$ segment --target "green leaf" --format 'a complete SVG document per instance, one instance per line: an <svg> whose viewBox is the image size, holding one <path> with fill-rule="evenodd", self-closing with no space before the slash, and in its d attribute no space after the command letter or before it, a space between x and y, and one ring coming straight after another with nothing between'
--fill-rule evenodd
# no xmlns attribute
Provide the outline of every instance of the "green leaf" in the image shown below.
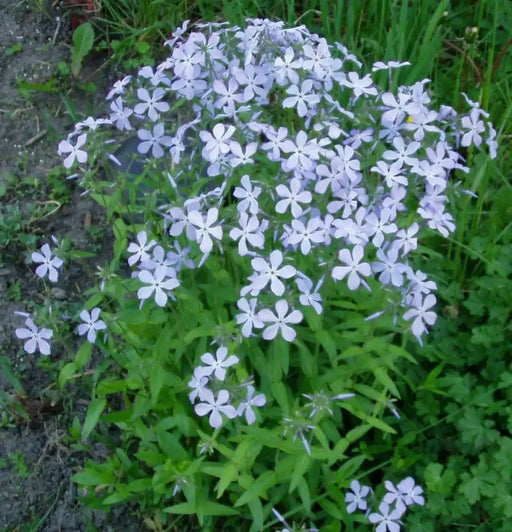
<svg viewBox="0 0 512 532"><path fill-rule="evenodd" d="M382 367L374 368L373 372L375 376L377 381L383 385L386 389L386 390L391 392L395 397L400 398L400 395L398 389L395 384L384 369Z"/></svg>
<svg viewBox="0 0 512 532"><path fill-rule="evenodd" d="M114 259L119 260L122 254L127 248L127 227L122 218L116 218L113 223L113 229L116 240L114 243Z"/></svg>
<svg viewBox="0 0 512 532"><path fill-rule="evenodd" d="M22 51L22 44L20 43L16 43L18 44L15 44L9 48L5 50L6 55L10 56L20 52Z"/></svg>
<svg viewBox="0 0 512 532"><path fill-rule="evenodd" d="M300 480L303 479L304 475L311 466L311 460L307 454L300 456L296 462L293 472L290 484L289 490L290 494L297 486Z"/></svg>
<svg viewBox="0 0 512 532"><path fill-rule="evenodd" d="M164 509L164 512L168 513L186 515L192 515L200 513L211 516L232 516L239 515L239 512L233 508L228 506L213 502L206 501L202 501L199 506L189 502L178 504Z"/></svg>
<svg viewBox="0 0 512 532"><path fill-rule="evenodd" d="M272 382L271 387L272 394L275 399L278 403L281 408L283 416L288 416L289 412L289 407L287 391L284 384L281 380L280 382Z"/></svg>
<svg viewBox="0 0 512 532"><path fill-rule="evenodd" d="M309 512L311 508L311 500L309 488L307 483L303 476L301 477L297 485L298 489L299 495L307 511Z"/></svg>
<svg viewBox="0 0 512 532"><path fill-rule="evenodd" d="M80 71L83 60L92 49L94 41L94 30L90 22L86 22L77 27L73 35L72 64L71 66L73 75L77 76Z"/></svg>
<svg viewBox="0 0 512 532"><path fill-rule="evenodd" d="M113 466L110 464L104 464L100 466L95 466L95 469L87 468L71 477L71 480L76 483L82 485L98 485L111 483L114 477L113 470Z"/></svg>
<svg viewBox="0 0 512 532"><path fill-rule="evenodd" d="M90 359L92 351L92 344L86 341L81 347L75 357L74 361L76 365L77 369L81 369Z"/></svg>
<svg viewBox="0 0 512 532"><path fill-rule="evenodd" d="M14 374L10 363L8 358L4 356L0 356L0 369L4 375L4 376L14 389L17 392L21 394L24 393L23 387L21 383L18 379Z"/></svg>
<svg viewBox="0 0 512 532"><path fill-rule="evenodd" d="M457 481L456 476L452 469L447 469L443 474L443 465L439 463L430 463L425 470L425 474L424 474L427 490L433 493L438 493L445 496L451 494L453 488Z"/></svg>
<svg viewBox="0 0 512 532"><path fill-rule="evenodd" d="M247 491L235 502L234 506L237 507L244 505L258 497L263 495L267 489L273 486L277 483L277 476L275 472L271 471L267 471L255 480Z"/></svg>
<svg viewBox="0 0 512 532"><path fill-rule="evenodd" d="M170 458L177 461L186 460L188 456L185 450L179 442L179 438L174 434L167 431L160 430L157 434L158 443L162 451Z"/></svg>
<svg viewBox="0 0 512 532"><path fill-rule="evenodd" d="M165 382L166 378L166 373L159 365L154 365L151 370L150 381L150 385L151 401L153 406L157 404L159 394Z"/></svg>
<svg viewBox="0 0 512 532"><path fill-rule="evenodd" d="M125 485L117 487L118 490L104 499L102 502L106 505L111 505L126 501L132 497L131 493L127 489Z"/></svg>
<svg viewBox="0 0 512 532"><path fill-rule="evenodd" d="M82 441L86 440L98 422L101 414L106 406L106 399L102 398L94 398L91 402L87 411L86 417L83 424L81 437Z"/></svg>
<svg viewBox="0 0 512 532"><path fill-rule="evenodd" d="M344 517L343 515L337 506L330 501L326 499L320 499L318 502L322 509L335 519L341 522L343 521Z"/></svg>
<svg viewBox="0 0 512 532"><path fill-rule="evenodd" d="M126 308L121 310L118 314L118 320L122 321L127 324L141 324L146 322L147 318L146 314L141 310L137 308Z"/></svg>
<svg viewBox="0 0 512 532"><path fill-rule="evenodd" d="M373 427L388 433L395 434L396 434L396 430L391 427L381 420L377 418L370 416L364 419L367 423Z"/></svg>
<svg viewBox="0 0 512 532"><path fill-rule="evenodd" d="M100 293L94 295L85 302L83 306L85 309L90 310L95 307L96 307L102 302L104 298L104 294Z"/></svg>
<svg viewBox="0 0 512 532"><path fill-rule="evenodd" d="M126 391L129 387L127 381L122 379L117 379L119 380L114 380L110 381L104 380L99 383L97 389L97 393L102 396L114 393Z"/></svg>
<svg viewBox="0 0 512 532"><path fill-rule="evenodd" d="M359 470L366 459L365 455L357 455L344 462L342 466L338 470L336 473L336 479L339 484L341 484L349 480L352 480L355 473Z"/></svg>
<svg viewBox="0 0 512 532"><path fill-rule="evenodd" d="M59 387L63 387L65 383L69 380L69 378L75 374L77 370L77 365L73 362L71 362L64 365L59 374L58 381Z"/></svg>
<svg viewBox="0 0 512 532"><path fill-rule="evenodd" d="M303 343L296 339L296 344L298 348L300 365L306 377L312 377L315 375L315 371L316 367L314 358L307 347Z"/></svg>
<svg viewBox="0 0 512 532"><path fill-rule="evenodd" d="M185 345L189 345L193 341L198 338L211 337L216 335L217 331L215 326L210 324L211 325L204 325L199 327L192 330L184 336L183 341Z"/></svg>
<svg viewBox="0 0 512 532"><path fill-rule="evenodd" d="M235 464L231 463L223 467L222 470L221 477L217 485L217 498L220 498L229 485L235 480L238 475L238 468Z"/></svg>
<svg viewBox="0 0 512 532"><path fill-rule="evenodd" d="M320 344L327 353L330 359L330 360L333 365L336 358L337 352L337 348L336 343L332 337L327 330L323 329L318 331L316 335L318 340Z"/></svg>
<svg viewBox="0 0 512 532"><path fill-rule="evenodd" d="M259 531L263 530L264 516L263 512L263 508L260 499L255 499L247 503L250 511L253 522L250 530Z"/></svg>

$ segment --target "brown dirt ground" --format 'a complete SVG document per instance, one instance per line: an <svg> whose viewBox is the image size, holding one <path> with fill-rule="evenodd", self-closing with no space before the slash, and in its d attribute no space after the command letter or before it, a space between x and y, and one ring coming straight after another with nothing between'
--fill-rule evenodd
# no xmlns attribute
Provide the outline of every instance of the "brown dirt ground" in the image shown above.
<svg viewBox="0 0 512 532"><path fill-rule="evenodd" d="M14 335L15 328L22 326L23 320L13 312L30 310L31 302L41 303L42 282L33 275L33 265L27 264L19 249L0 249L0 356L7 357L23 385L26 395L23 400L31 416L31 422L15 421L0 428L0 531L133 531L143 529L128 507L120 507L108 515L86 509L80 502L76 487L69 479L79 468L86 455L72 448L67 440L71 412L80 418L84 415L88 401L86 390L71 389L68 397L57 397L52 406L52 377L41 367L38 355L27 355ZM76 105L75 112L80 119L105 110L102 100L106 88L116 78L100 58L92 58L85 64L79 80L63 85L55 92L32 91L27 95L20 94L17 81L43 84L55 78L62 82L57 73L59 62L70 63L70 29L67 17L52 7L52 0L0 0L0 185L11 177L20 180L29 175L44 183L49 172L62 164L56 152L57 143L72 129L74 122L65 103L65 96ZM55 213L41 221L34 230L40 234L39 246L48 241L49 235L71 236L75 248L89 249L92 244L87 228L91 223L101 226L104 221L102 214L91 201L84 200L72 183L68 182L72 190L70 200ZM83 289L79 271L70 270L54 287L54 295L63 304L77 299L77 291ZM24 202L33 201L30 197L7 196L0 197L3 206L16 205L23 213ZM13 396L14 391L0 370L0 390ZM106 454L101 444L91 444L90 451L98 460ZM21 295L18 299L8 295L14 281L20 281ZM79 86L86 82L94 82L98 90L91 92L82 91ZM65 356L57 347L50 357L55 360ZM5 407L0 398L0 410Z"/></svg>

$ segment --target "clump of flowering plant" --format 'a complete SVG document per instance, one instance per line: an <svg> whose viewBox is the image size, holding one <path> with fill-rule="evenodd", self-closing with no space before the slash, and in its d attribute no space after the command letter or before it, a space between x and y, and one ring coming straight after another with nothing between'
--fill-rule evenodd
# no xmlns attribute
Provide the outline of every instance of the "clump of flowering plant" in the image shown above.
<svg viewBox="0 0 512 532"><path fill-rule="evenodd" d="M486 143L495 157L495 133L484 111L471 101L469 115L459 116L451 107L432 105L427 79L391 90L393 73L409 63L376 63L368 70L338 42L333 45L303 27L287 28L280 22L251 19L245 29L222 24L183 25L165 44L172 52L157 68L146 67L116 83L108 95L110 116L82 121L59 147L66 168L73 168L82 186L115 216L114 261L87 306L105 314L109 327L107 351L120 378L105 377L96 390L94 420L109 406L108 394L124 392L126 408L109 416L128 436L138 438L137 468L111 460L121 471L100 483L110 487L104 505L140 497L139 492L150 492L153 505L184 493L166 512L197 515L202 525L215 515L238 516L238 508L247 506L256 531L272 516L272 507L286 498L288 507L311 513L310 483L315 484L320 502L334 494L311 480L320 474L338 484L348 478L335 473L334 464L347 458L344 451L371 428L396 432L382 417L398 390L390 376L396 357L411 357L393 341L393 335L408 328L420 342L435 321L436 285L418 267L417 245L429 230L447 237L455 227L448 200L454 171L468 172L461 150ZM114 169L123 166L119 155L130 141L137 146L131 157L143 167L139 175L125 175ZM93 342L99 322L87 315L81 331ZM331 503L321 504L320 521L340 520ZM98 166L111 170L119 189L110 195L112 183L100 178ZM389 87L382 88L375 83L381 70L389 72ZM131 280L120 277L122 260L133 270ZM297 389L311 401L301 410ZM208 339L219 345L215 355L208 351ZM393 334L377 333L378 323ZM189 451L195 437L199 452ZM345 362L359 354L357 365ZM344 410L357 424L341 416Z"/></svg>

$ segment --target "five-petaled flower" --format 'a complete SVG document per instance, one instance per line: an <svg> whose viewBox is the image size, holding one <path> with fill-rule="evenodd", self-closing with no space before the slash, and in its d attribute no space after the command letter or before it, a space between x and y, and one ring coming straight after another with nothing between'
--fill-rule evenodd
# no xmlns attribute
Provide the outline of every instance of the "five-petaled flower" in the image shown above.
<svg viewBox="0 0 512 532"><path fill-rule="evenodd" d="M223 421L221 414L223 414L231 419L237 416L237 411L230 403L229 405L230 396L228 391L223 389L219 391L217 399L215 399L213 392L204 388L203 393L202 402L195 405L194 409L198 416L204 416L209 414L209 423L213 429L221 426Z"/></svg>
<svg viewBox="0 0 512 532"><path fill-rule="evenodd" d="M275 295L280 296L284 293L285 287L280 278L288 279L292 277L296 274L296 270L292 265L287 265L280 267L283 261L283 256L281 250L275 250L270 253L269 262L261 257L254 258L251 263L254 270L257 275L250 287L252 295L257 295L270 281L270 285L271 290ZM245 290L242 294L245 295Z"/></svg>
<svg viewBox="0 0 512 532"><path fill-rule="evenodd" d="M150 285L142 287L138 290L137 295L141 302L141 304L155 293L155 303L163 308L167 303L168 296L167 291L171 291L178 287L181 284L177 278L168 277L168 268L165 266L157 266L154 271L143 270L138 273L138 277L141 282ZM172 294L169 295L173 298Z"/></svg>
<svg viewBox="0 0 512 532"><path fill-rule="evenodd" d="M413 334L419 339L426 330L425 324L429 325L433 325L437 318L436 313L430 310L436 303L436 297L432 294L428 294L423 299L422 293L416 293L413 299L412 308L405 312L404 317L405 320L413 319L412 330Z"/></svg>
<svg viewBox="0 0 512 532"><path fill-rule="evenodd" d="M106 329L106 325L104 321L99 319L100 310L97 306L90 311L84 310L80 313L80 318L85 322L78 326L78 334L81 335L87 334L87 340L91 343L95 343L97 334L96 331Z"/></svg>
<svg viewBox="0 0 512 532"><path fill-rule="evenodd" d="M156 245L156 240L147 241L147 233L144 231L142 231L137 234L137 243L131 242L126 250L133 255L128 258L128 264L131 266L139 262L143 262L149 260L151 256L147 253L152 247Z"/></svg>
<svg viewBox="0 0 512 532"><path fill-rule="evenodd" d="M208 131L204 130L200 132L200 138L205 144L202 153L203 157L210 162L214 162L223 154L227 154L230 150L231 142L228 142L235 131L235 127L231 125L226 128L223 124L217 124L213 127L212 134Z"/></svg>
<svg viewBox="0 0 512 532"><path fill-rule="evenodd" d="M196 239L202 252L206 254L210 253L213 247L213 242L212 237L221 240L223 233L221 225L214 226L214 225L218 218L218 208L210 208L204 218L200 211L193 211L188 214L188 220L196 229Z"/></svg>
<svg viewBox="0 0 512 532"><path fill-rule="evenodd" d="M404 511L403 507L395 507L392 511L390 507L387 503L383 502L379 506L379 513L370 513L368 517L371 523L376 524L377 522L376 532L400 532L400 523L399 518L403 515Z"/></svg>
<svg viewBox="0 0 512 532"><path fill-rule="evenodd" d="M82 164L87 162L88 156L86 151L80 149L85 143L87 139L87 134L84 133L78 136L78 137L74 146L69 140L63 140L59 143L58 147L58 151L59 155L70 154L63 160L64 167L68 169L72 166L75 160Z"/></svg>
<svg viewBox="0 0 512 532"><path fill-rule="evenodd" d="M256 419L255 413L253 409L254 406L260 407L266 405L266 398L264 394L259 394L254 397L255 389L252 385L247 385L247 396L245 401L241 402L240 406L238 407L237 414L239 416L245 415L246 420L249 425L253 424Z"/></svg>
<svg viewBox="0 0 512 532"><path fill-rule="evenodd" d="M216 352L216 356L215 357L209 352L202 355L201 360L206 366L203 367L204 375L209 376L214 375L217 380L224 381L226 374L226 368L238 363L239 359L234 355L227 356L228 352L226 347L219 347Z"/></svg>
<svg viewBox="0 0 512 532"><path fill-rule="evenodd" d="M39 329L30 317L25 320L26 328L17 328L15 331L16 336L20 339L26 340L24 347L25 351L30 354L34 353L37 348L42 355L50 355L51 351L50 343L48 341L53 335L53 330L43 327Z"/></svg>
<svg viewBox="0 0 512 532"><path fill-rule="evenodd" d="M267 326L263 332L263 338L266 340L271 340L275 338L279 331L280 331L284 339L289 342L293 341L296 336L296 331L287 324L297 324L301 322L303 317L303 313L297 310L292 310L288 315L289 306L287 300L281 299L275 303L276 315L270 309L264 309L259 312L259 318L266 323L271 323L271 325Z"/></svg>
<svg viewBox="0 0 512 532"><path fill-rule="evenodd" d="M364 255L364 248L360 245L356 245L352 251L352 253L347 249L340 250L339 255L339 260L347 265L333 267L332 276L335 280L341 280L348 275L348 285L351 290L356 290L364 281L361 276L366 277L371 275L371 269L369 263L360 263Z"/></svg>
<svg viewBox="0 0 512 532"><path fill-rule="evenodd" d="M367 504L366 498L370 493L371 489L367 486L363 486L356 480L352 480L350 486L351 492L346 493L345 497L345 501L347 504L347 513L353 513L357 509L365 511L368 507L368 502Z"/></svg>
<svg viewBox="0 0 512 532"><path fill-rule="evenodd" d="M52 252L48 244L45 244L40 248L40 252L33 252L31 256L32 260L37 263L42 263L36 268L35 272L41 279L48 275L50 281L57 282L58 278L58 269L63 265L63 260L58 257L52 255Z"/></svg>
<svg viewBox="0 0 512 532"><path fill-rule="evenodd" d="M251 336L252 332L252 328L263 328L264 324L256 311L257 299L253 297L249 302L244 298L240 298L237 303L238 308L243 312L235 316L238 325L243 323L242 330L242 335L247 338Z"/></svg>

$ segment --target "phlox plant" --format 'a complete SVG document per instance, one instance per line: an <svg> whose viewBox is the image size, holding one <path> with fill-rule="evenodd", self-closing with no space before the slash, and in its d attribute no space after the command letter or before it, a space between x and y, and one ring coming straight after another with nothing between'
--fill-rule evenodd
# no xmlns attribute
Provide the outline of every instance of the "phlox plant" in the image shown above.
<svg viewBox="0 0 512 532"><path fill-rule="evenodd" d="M353 480L365 476L365 461L386 459L365 449L368 440L390 450L392 435L406 430L400 415L399 363L415 361L405 348L408 340L422 342L436 319L436 283L423 272L421 237L435 231L446 238L455 228L448 198L462 192L453 174L468 171L463 154L485 145L496 156L495 131L479 105L468 100L468 113L461 117L451 107L433 105L428 79L397 88L396 74L409 63L379 62L367 69L341 43L330 44L304 27L288 28L280 22L249 20L245 29L224 24L183 24L165 44L171 52L156 68L146 67L116 82L107 96L110 114L80 122L58 148L65 165L88 194L105 207L114 229L113 260L99 269L99 284L88 292L78 333L88 339L74 361L64 365L58 382L63 385L89 362L93 342L103 359L93 374L93 397L81 431L82 440L92 436L107 441L107 427L118 428L105 463L90 462L72 478L86 489L86 502L103 510L116 503L137 501L145 514L186 528L187 516L196 516L203 530L259 530L289 522L338 531L343 523L376 523L378 530L398 530L406 495L400 489L369 516L352 514L344 495ZM53 282L58 266L46 249L35 258ZM124 159L128 145L135 146L127 170Z"/></svg>

